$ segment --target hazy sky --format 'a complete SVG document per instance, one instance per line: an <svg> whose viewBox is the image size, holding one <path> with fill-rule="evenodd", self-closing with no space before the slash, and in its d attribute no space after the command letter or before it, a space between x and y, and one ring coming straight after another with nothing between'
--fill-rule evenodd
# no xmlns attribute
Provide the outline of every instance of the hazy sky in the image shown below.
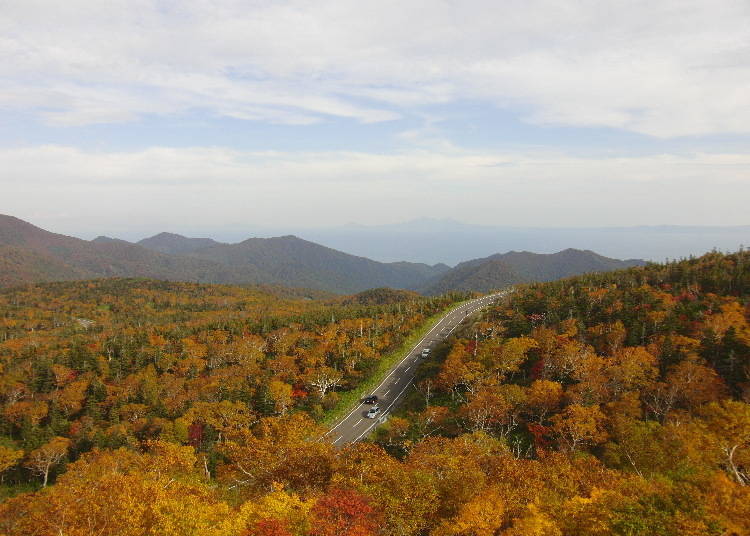
<svg viewBox="0 0 750 536"><path fill-rule="evenodd" d="M85 236L131 228L162 230L208 227L308 226L391 223L421 217L448 217L472 223L529 226L595 226L655 224L749 224L750 207L750 2L744 0L438 1L163 1L147 0L67 1L0 0L0 210L54 230Z"/></svg>

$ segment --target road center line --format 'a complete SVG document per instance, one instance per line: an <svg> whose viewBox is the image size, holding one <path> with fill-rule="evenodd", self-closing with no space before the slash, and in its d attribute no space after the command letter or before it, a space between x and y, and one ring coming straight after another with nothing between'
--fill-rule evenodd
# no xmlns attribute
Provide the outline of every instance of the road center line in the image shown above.
<svg viewBox="0 0 750 536"><path fill-rule="evenodd" d="M400 397L404 392L412 383L412 381L409 381L400 392L383 412L383 415L387 414L391 407L397 402ZM358 441L369 432L372 428L378 424L377 420L353 441L355 442Z"/></svg>

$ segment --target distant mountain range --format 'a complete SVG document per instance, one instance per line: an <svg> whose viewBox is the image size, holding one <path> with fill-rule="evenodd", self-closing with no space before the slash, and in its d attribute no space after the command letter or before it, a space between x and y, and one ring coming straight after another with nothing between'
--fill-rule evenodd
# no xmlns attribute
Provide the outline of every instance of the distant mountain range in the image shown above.
<svg viewBox="0 0 750 536"><path fill-rule="evenodd" d="M47 231L15 217L0 215L0 286L5 287L41 281L89 279L107 277L142 277L167 280L233 284L267 284L307 288L347 294L380 287L415 290L427 294L437 294L451 290L485 291L527 281L544 281L587 272L610 270L644 263L641 261L621 261L600 256L592 252L570 249L549 255L524 252L512 252L464 262L452 269L444 264L432 265L408 262L381 262L341 252L291 235L271 238L251 238L235 244L222 243L208 238L192 238L170 233L161 233L134 243L104 236L88 241Z"/></svg>
<svg viewBox="0 0 750 536"><path fill-rule="evenodd" d="M568 248L595 251L602 255L615 258L640 258L658 262L692 255L699 256L715 248L724 251L736 251L741 244L750 245L750 226L680 226L670 225L590 228L574 227L543 228L482 225L468 224L448 219L422 219L398 224L369 226L353 225L295 231L301 237L329 247L382 261L403 260L428 263L441 262L453 265L468 259L485 257L494 253L515 250L526 250L542 253L552 253ZM290 231L277 230L276 234L285 234ZM256 236L268 236L260 230Z"/></svg>
<svg viewBox="0 0 750 536"><path fill-rule="evenodd" d="M0 215L0 286L10 286L37 281L68 280L108 277L143 277L169 280L235 284L273 284L317 289L341 293L352 293L376 287L411 288L448 270L448 266L401 262L383 263L347 254L291 236L264 239L252 238L237 244L223 244L207 239L195 239L163 233L136 244L103 236L89 241L49 232L15 217Z"/></svg>

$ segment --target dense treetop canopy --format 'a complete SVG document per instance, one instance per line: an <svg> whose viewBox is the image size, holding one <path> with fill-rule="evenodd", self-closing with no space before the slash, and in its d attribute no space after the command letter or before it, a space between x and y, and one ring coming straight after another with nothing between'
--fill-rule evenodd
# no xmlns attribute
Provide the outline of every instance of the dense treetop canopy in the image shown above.
<svg viewBox="0 0 750 536"><path fill-rule="evenodd" d="M740 252L522 286L463 328L419 368L418 379L401 409L371 440L338 450L321 440L320 418L343 391L353 388L372 371L379 358L451 299L430 300L382 291L343 304L284 297L254 289L118 280L27 287L0 294L1 424L0 464L7 498L0 506L0 530L8 534L58 534L375 535L589 536L600 535L742 535L750 533L750 255Z"/></svg>

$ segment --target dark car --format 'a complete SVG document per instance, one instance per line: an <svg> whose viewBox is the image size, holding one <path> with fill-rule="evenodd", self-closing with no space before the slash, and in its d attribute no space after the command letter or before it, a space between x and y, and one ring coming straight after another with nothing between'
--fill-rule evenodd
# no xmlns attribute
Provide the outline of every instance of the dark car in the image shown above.
<svg viewBox="0 0 750 536"><path fill-rule="evenodd" d="M379 400L377 396L375 395L370 395L364 399L363 403L368 404L377 404L378 400Z"/></svg>

